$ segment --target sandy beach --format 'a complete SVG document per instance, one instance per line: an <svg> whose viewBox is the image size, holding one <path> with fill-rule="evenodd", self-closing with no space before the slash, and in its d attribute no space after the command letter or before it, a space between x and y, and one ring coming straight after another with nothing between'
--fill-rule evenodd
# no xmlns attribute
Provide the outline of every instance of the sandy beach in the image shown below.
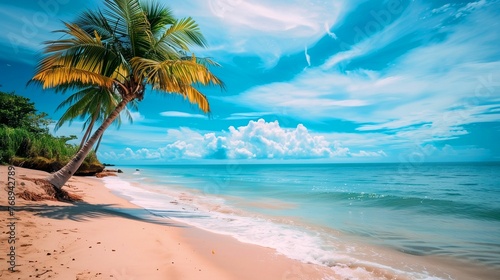
<svg viewBox="0 0 500 280"><path fill-rule="evenodd" d="M27 201L17 196L13 199L8 197L8 180L15 180L15 192L19 193L26 189L35 190L39 188L32 179L45 177L48 173L16 167L14 177L9 179L7 166L0 166L0 180L3 187L0 197L0 221L2 234L0 240L0 279L7 279L326 279L342 279L328 268L302 263L277 254L271 249L239 242L231 237L211 233L166 219L158 220L143 209L111 193L103 184L100 179L87 177L74 177L62 188L83 198L81 202L69 203L54 201ZM15 207L7 206L14 201Z"/></svg>

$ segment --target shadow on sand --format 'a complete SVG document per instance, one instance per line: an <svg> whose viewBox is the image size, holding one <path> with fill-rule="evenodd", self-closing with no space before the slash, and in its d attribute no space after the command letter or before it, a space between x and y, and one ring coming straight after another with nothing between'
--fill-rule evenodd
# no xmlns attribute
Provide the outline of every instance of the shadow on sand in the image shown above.
<svg viewBox="0 0 500 280"><path fill-rule="evenodd" d="M197 217L180 211L158 211L158 213L154 213L142 208L126 208L116 207L112 204L89 204L85 202L76 202L66 206L44 205L37 205L15 206L15 211L18 212L23 211L32 212L37 216L54 219L62 220L67 219L75 221L83 222L93 218L114 217L119 217L139 221L169 226L180 227L186 227L181 224L174 222L168 221L168 217ZM8 206L0 206L0 211L8 211Z"/></svg>

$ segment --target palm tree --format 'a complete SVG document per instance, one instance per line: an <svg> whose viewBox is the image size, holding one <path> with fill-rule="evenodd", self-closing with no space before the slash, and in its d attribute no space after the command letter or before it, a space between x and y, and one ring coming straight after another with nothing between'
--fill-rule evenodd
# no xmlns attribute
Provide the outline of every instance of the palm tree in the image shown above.
<svg viewBox="0 0 500 280"><path fill-rule="evenodd" d="M46 180L59 190L78 168L99 138L125 107L134 100L142 101L147 88L168 94L179 94L192 103L198 105L199 109L206 113L210 111L208 100L196 87L202 85L215 85L223 87L223 83L207 67L219 65L209 59L198 59L190 50L191 46L206 47L205 40L194 20L190 18L175 19L169 9L157 3L142 3L138 0L104 0L105 7L101 10L84 12L74 23L64 23L66 28L59 31L69 36L58 40L46 42L45 55L38 63L35 74L31 81L42 85L44 89L49 88L64 91L92 86L108 90L119 95L121 100L81 149L77 153L62 169L50 175Z"/></svg>
<svg viewBox="0 0 500 280"><path fill-rule="evenodd" d="M68 106L67 109L56 124L54 129L58 130L63 124L67 122L71 123L76 118L84 119L88 116L83 125L82 131L85 130L84 136L82 137L79 148L81 149L85 143L89 140L92 131L96 122L103 122L118 104L120 100L120 96L112 92L107 89L103 89L90 86L79 91L71 95L58 106L55 110L59 110ZM129 121L129 122L133 122L133 121L130 111L127 107L122 112ZM137 110L137 103L135 100L127 104L134 109ZM100 143L103 135L102 133L93 152L97 152ZM114 122L119 127L121 124L121 119L119 116Z"/></svg>

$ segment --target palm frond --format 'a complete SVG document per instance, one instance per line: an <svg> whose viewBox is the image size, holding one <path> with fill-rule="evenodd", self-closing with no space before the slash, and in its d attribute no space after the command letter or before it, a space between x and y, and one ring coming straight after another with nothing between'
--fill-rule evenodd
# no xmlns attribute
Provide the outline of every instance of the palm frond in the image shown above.
<svg viewBox="0 0 500 280"><path fill-rule="evenodd" d="M210 108L208 100L205 95L200 92L195 88L192 86L183 86L180 91L173 93L182 95L185 99L187 99L190 103L198 105L199 109L206 113L210 113Z"/></svg>
<svg viewBox="0 0 500 280"><path fill-rule="evenodd" d="M132 66L136 71L135 75L145 80L147 84L152 85L153 89L158 89L166 92L179 94L185 97L192 103L197 104L202 111L209 112L209 107L208 102L205 96L195 89L193 85L199 84L204 85L218 85L223 87L223 82L209 71L204 65L196 63L196 58L189 60L169 60L160 62L141 58L136 58L131 61Z"/></svg>
<svg viewBox="0 0 500 280"><path fill-rule="evenodd" d="M47 46L45 51L48 55L40 61L36 68L36 72L32 80L41 83L43 88L56 87L61 86L62 91L63 90L73 84L93 84L105 87L111 87L113 80L123 69L121 58L103 44L101 38L96 31L92 36L78 26L74 24L65 23L67 30L61 31L70 36L70 38L47 42Z"/></svg>
<svg viewBox="0 0 500 280"><path fill-rule="evenodd" d="M133 100L128 104L128 108L129 108L135 111L138 111L138 101L134 99L135 100Z"/></svg>
<svg viewBox="0 0 500 280"><path fill-rule="evenodd" d="M68 108L56 123L54 129L57 131L64 123L69 122L70 125L74 119L79 118L83 118L87 115L84 111L84 107L77 105L73 105Z"/></svg>
<svg viewBox="0 0 500 280"><path fill-rule="evenodd" d="M92 123L96 121L103 121L114 109L118 104L120 100L119 96L106 89L102 89L93 87L89 87L73 94L61 103L57 108L57 111L67 106L68 108L56 125L56 129L60 128L65 122L72 122L73 119L79 118L84 119L87 115L92 121ZM120 120L116 118L115 122L120 122Z"/></svg>
<svg viewBox="0 0 500 280"><path fill-rule="evenodd" d="M85 89L76 92L69 96L67 99L60 103L56 109L56 111L57 111L67 106L70 106L74 104L80 100L84 99L85 97L92 88L83 88Z"/></svg>
<svg viewBox="0 0 500 280"><path fill-rule="evenodd" d="M142 2L141 5L150 26L150 29L154 37L156 36L169 25L174 24L176 20L172 13L171 9L168 8L158 3L148 2Z"/></svg>
<svg viewBox="0 0 500 280"><path fill-rule="evenodd" d="M35 74L35 75L32 79L33 82L41 84L44 89L55 87L59 85L65 84L69 84L75 82L80 82L78 83L97 85L109 88L111 88L113 81L111 78L89 71L67 67L59 67Z"/></svg>
<svg viewBox="0 0 500 280"><path fill-rule="evenodd" d="M202 47L206 47L206 41L200 30L198 24L190 17L178 20L172 27L174 27L173 33L172 31L172 36L176 38L178 43L180 42L184 42L188 45L194 45ZM186 48L181 48L184 49Z"/></svg>
<svg viewBox="0 0 500 280"><path fill-rule="evenodd" d="M209 67L214 67L212 66L218 67L222 66L221 65L215 61L210 58L206 57L195 57L196 63L203 65L208 68ZM186 56L181 57L182 60L193 60L193 56L188 56L184 55Z"/></svg>
<svg viewBox="0 0 500 280"><path fill-rule="evenodd" d="M131 113L129 109L125 108L127 109L122 112L125 112L125 114L127 118L127 120L131 123L133 123L133 118Z"/></svg>
<svg viewBox="0 0 500 280"><path fill-rule="evenodd" d="M56 125L56 129L66 122L71 122L78 118L85 120L83 127L91 129L96 122L103 122L114 110L119 103L131 100L128 106L122 115L133 122L131 110L137 110L138 100L142 100L146 86L171 94L178 94L199 107L204 112L209 112L210 108L207 98L196 87L203 85L215 85L224 88L223 82L210 71L208 67L221 66L209 58L199 58L190 53L190 48L194 46L206 47L206 42L196 22L190 17L175 20L171 10L159 3L146 2L142 3L138 0L104 0L104 9L95 11L85 11L74 23L64 23L65 29L57 31L63 33L64 37L58 40L46 42L45 56L37 65L35 74L30 82L40 84L44 88L53 88L58 92L76 91L58 106L58 110L67 109ZM119 126L122 121L118 117L115 123Z"/></svg>
<svg viewBox="0 0 500 280"><path fill-rule="evenodd" d="M97 10L96 12L90 11L83 12L78 18L75 22L75 24L85 30L88 34L92 34L92 32L97 31L103 38L103 40L108 40L112 38L116 38L114 32L113 27L109 23L107 19L104 15L101 10Z"/></svg>
<svg viewBox="0 0 500 280"><path fill-rule="evenodd" d="M157 61L149 59L139 58L135 58L131 60L131 64L135 70L135 75L140 78L146 80L146 83L152 85L154 89L161 89L167 91L175 91L185 85L199 84L206 85L218 85L223 86L223 82L209 71L208 68L201 64L196 63L196 59L188 60L175 60Z"/></svg>
<svg viewBox="0 0 500 280"><path fill-rule="evenodd" d="M124 44L128 44L130 48L130 58L144 52L149 48L150 44L149 45L151 35L147 32L149 25L143 10L138 0L106 0L105 4L108 9L103 13L109 20L110 24L116 26L115 31L118 37Z"/></svg>
<svg viewBox="0 0 500 280"><path fill-rule="evenodd" d="M190 51L189 47L195 45L205 47L206 45L205 38L201 33L198 26L193 19L188 17L177 21L168 28L157 41L153 47L155 49L161 49L167 52L175 52L179 49L186 51Z"/></svg>

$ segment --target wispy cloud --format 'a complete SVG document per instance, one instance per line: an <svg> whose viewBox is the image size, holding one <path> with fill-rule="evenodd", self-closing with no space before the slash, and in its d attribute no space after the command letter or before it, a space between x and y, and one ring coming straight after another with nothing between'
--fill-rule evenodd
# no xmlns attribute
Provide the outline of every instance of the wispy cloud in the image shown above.
<svg viewBox="0 0 500 280"><path fill-rule="evenodd" d="M468 3L465 7L460 8L455 15L457 18L472 12L475 10L480 8L486 5L486 0L478 0L480 1Z"/></svg>
<svg viewBox="0 0 500 280"><path fill-rule="evenodd" d="M135 111L129 111L130 117L131 117L133 122L135 123L144 121L146 120L145 116L140 113L141 112ZM124 114L122 111L122 118L124 118L125 120Z"/></svg>
<svg viewBox="0 0 500 280"><path fill-rule="evenodd" d="M0 51L0 57L9 58L8 55L14 53L21 60L33 65L34 56L42 51L44 45L42 43L49 39L56 39L62 35L51 33L55 30L60 30L63 26L60 20L69 21L74 20L75 16L74 11L82 9L82 2L77 3L69 1L34 1L29 6L21 7L12 2L10 3L4 2L0 3L0 16L2 19L0 22L0 29L4 31L0 33L0 47L5 50ZM94 0L85 1L85 6L94 4ZM53 20L57 17L59 20Z"/></svg>
<svg viewBox="0 0 500 280"><path fill-rule="evenodd" d="M303 48L304 42L313 43L324 35L324 25L326 21L336 24L351 6L348 1L335 1L323 2L294 0L285 2L279 1L270 1L258 0L254 1L232 0L220 0L198 1L191 0L175 3L176 14L193 16L201 25L212 47L208 50L212 55L218 51L227 54L219 57L230 57L234 55L249 55L261 57L266 67L272 67L283 54L295 52Z"/></svg>
<svg viewBox="0 0 500 280"><path fill-rule="evenodd" d="M306 45L304 52L307 64L309 65L307 66L311 66L311 59L309 54L308 53L307 47Z"/></svg>
<svg viewBox="0 0 500 280"><path fill-rule="evenodd" d="M262 117L266 115L272 115L275 113L271 112L245 112L243 113L233 113L228 117L224 118L224 120L233 120L252 119L257 119Z"/></svg>
<svg viewBox="0 0 500 280"><path fill-rule="evenodd" d="M164 111L166 112L161 112L160 115L165 117L169 117L188 118L201 118L206 119L207 117L206 115L196 114L187 113L183 112L175 111Z"/></svg>
<svg viewBox="0 0 500 280"><path fill-rule="evenodd" d="M442 21L442 16L437 20L429 19L420 24L416 15L409 11L404 15L415 20L403 23L407 18L401 18L385 29L355 46L349 51L335 55L321 66L307 69L287 83L275 83L254 87L231 99L240 105L248 104L257 110L270 110L277 106L284 107L292 117L305 120L316 119L340 119L358 123L358 131L399 130L398 135L416 138L420 141L430 141L438 139L448 139L468 133L461 127L469 123L499 121L500 115L494 110L500 102L500 65L497 46L500 45L500 34L492 29L483 27L494 25L497 16L486 9L469 9L470 14L461 22L449 27L444 40L433 42L428 41L416 48L410 50L382 70L361 69L345 71L339 65L339 61L350 61L355 58L361 59L369 53L390 45L401 35L419 30L428 30L430 24ZM367 43L373 44L369 49ZM419 133L426 137L418 137Z"/></svg>
<svg viewBox="0 0 500 280"><path fill-rule="evenodd" d="M323 160L348 159L398 160L400 153L420 153L429 158L487 158L491 148L499 156L492 140L479 141L477 148L472 143L477 136L477 127L490 127L497 136L500 119L500 35L497 31L499 14L498 0L456 1L444 4L431 1L319 1L211 0L203 1L185 0L170 5L177 17L193 16L210 44L208 49L194 49L197 55L213 57L224 66L216 69L217 75L227 82L229 94L221 98L208 94L215 115L210 118L197 112L186 110L160 112L178 106L173 103L163 107L150 96L141 103L141 113L133 112L134 125L124 121L119 131L114 126L106 131L101 145L102 159L130 159L164 161L168 159L243 158L266 159L314 158ZM41 42L59 37L49 32L62 27L61 22L53 19L72 20L82 9L82 1L36 1L30 4L24 1L0 3L0 28L7 31L0 34L0 58L6 58L13 71L18 69L16 61L35 63L34 55L43 47ZM80 122L75 121L72 125L61 128L56 135L82 135ZM52 109L49 105L38 102L40 92L30 90L28 94L39 105ZM26 82L8 79L3 88L14 88ZM388 3L400 3L397 13L389 11ZM66 3L58 6L42 7L40 3L60 3ZM89 7L103 1L90 0L84 3ZM13 43L18 42L19 53L14 52Z"/></svg>
<svg viewBox="0 0 500 280"><path fill-rule="evenodd" d="M329 23L327 22L329 21L325 21L324 24L325 31L327 35L336 40L337 39L338 39L337 35L330 30L330 28L331 28Z"/></svg>

